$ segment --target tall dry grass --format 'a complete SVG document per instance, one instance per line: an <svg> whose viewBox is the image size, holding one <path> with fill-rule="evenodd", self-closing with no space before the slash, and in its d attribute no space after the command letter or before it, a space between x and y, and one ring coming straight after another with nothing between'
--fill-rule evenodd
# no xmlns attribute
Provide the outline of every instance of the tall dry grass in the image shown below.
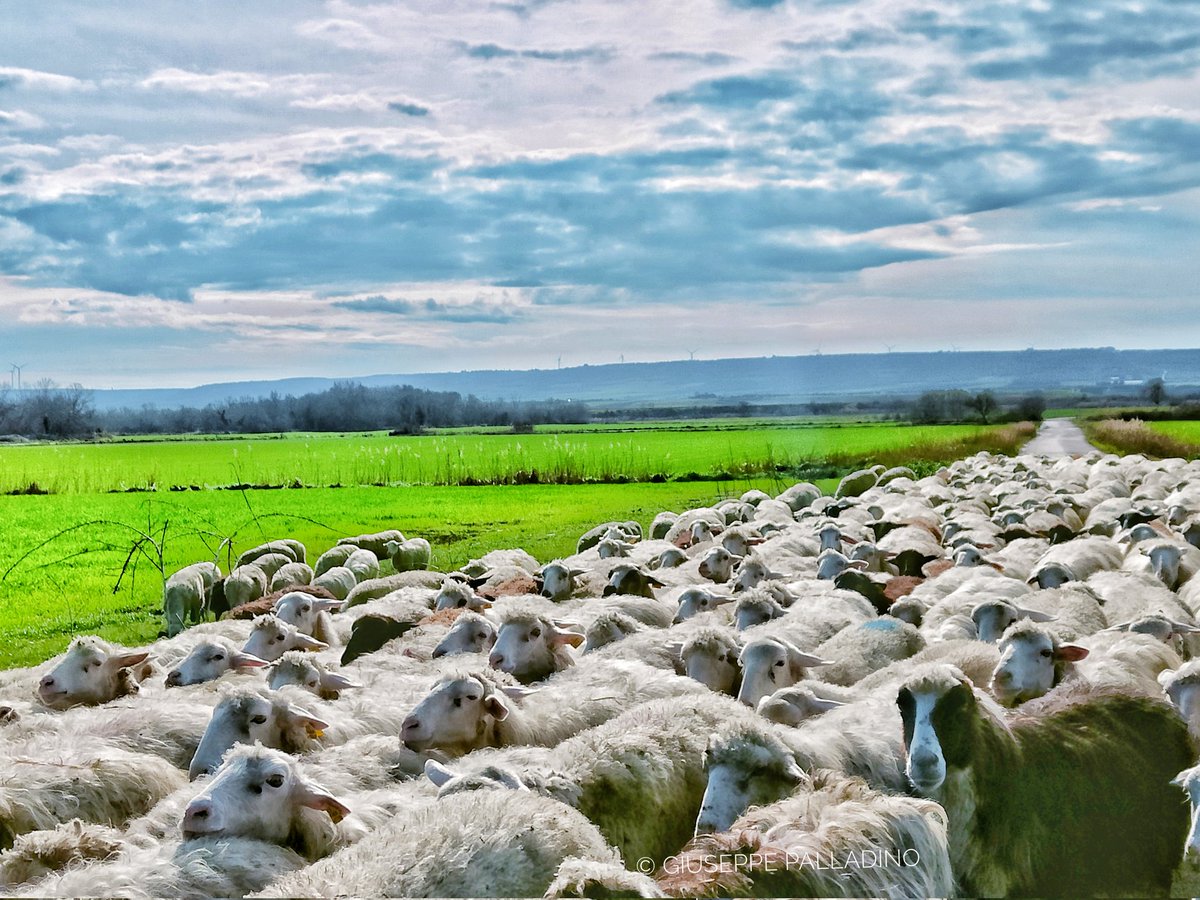
<svg viewBox="0 0 1200 900"><path fill-rule="evenodd" d="M1153 430L1139 419L1126 420L1108 419L1084 425L1085 431L1090 441L1101 449L1122 454L1139 454L1157 458L1180 457L1188 459L1200 456L1200 445L1185 442Z"/></svg>

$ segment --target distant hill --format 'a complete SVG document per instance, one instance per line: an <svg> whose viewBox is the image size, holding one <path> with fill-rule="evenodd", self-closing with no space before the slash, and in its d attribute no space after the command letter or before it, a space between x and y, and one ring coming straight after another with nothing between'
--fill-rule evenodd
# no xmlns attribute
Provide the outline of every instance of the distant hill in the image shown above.
<svg viewBox="0 0 1200 900"><path fill-rule="evenodd" d="M881 395L914 396L928 390L953 388L1015 392L1077 388L1092 391L1112 389L1136 392L1138 383L1163 376L1170 392L1200 388L1200 350L1116 350L1112 348L1053 350L819 355L616 364L545 370L498 370L380 375L341 379L306 378L209 384L187 389L94 390L96 408L204 406L239 398L267 396L271 393L299 395L324 390L336 382L355 381L370 386L409 384L419 388L471 394L489 400L575 399L593 406L617 408L723 402L800 403Z"/></svg>

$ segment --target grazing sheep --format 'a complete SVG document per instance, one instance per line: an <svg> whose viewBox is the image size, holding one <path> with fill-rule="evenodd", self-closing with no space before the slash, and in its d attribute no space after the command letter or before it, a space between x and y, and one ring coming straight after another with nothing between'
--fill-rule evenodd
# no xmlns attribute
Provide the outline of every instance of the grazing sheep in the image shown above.
<svg viewBox="0 0 1200 900"><path fill-rule="evenodd" d="M198 572L184 570L175 573L168 578L164 586L163 597L163 610L167 628L164 636L173 637L186 628L185 619L195 624L202 620L207 607L207 596L204 580Z"/></svg>
<svg viewBox="0 0 1200 900"><path fill-rule="evenodd" d="M362 687L344 675L332 671L326 664L303 651L289 651L282 656L272 665L268 678L268 687L273 690L277 690L285 685L297 685L325 700L337 700L342 690Z"/></svg>
<svg viewBox="0 0 1200 900"><path fill-rule="evenodd" d="M345 601L336 599L321 599L304 592L291 592L276 600L273 613L280 621L292 625L302 633L332 646L339 642L329 613L342 607Z"/></svg>
<svg viewBox="0 0 1200 900"><path fill-rule="evenodd" d="M285 555L294 562L305 563L307 554L305 546L301 542L290 539L277 539L260 545L243 552L237 559L235 568L247 564L252 563L264 556L272 553Z"/></svg>
<svg viewBox="0 0 1200 900"><path fill-rule="evenodd" d="M949 817L951 860L960 891L975 896L1141 895L1166 893L1187 832L1187 814L1170 782L1180 770L1192 764L1194 752L1185 725L1163 701L1082 687L1027 706L1023 714L1006 721L997 707L952 666L938 665L912 675L900 689L897 702L903 721L907 776L918 794L939 801Z"/></svg>
<svg viewBox="0 0 1200 900"><path fill-rule="evenodd" d="M283 621L269 613L254 620L250 635L242 649L243 653L249 654L271 663L290 650L323 650L328 648L327 644L303 633L293 625Z"/></svg>
<svg viewBox="0 0 1200 900"><path fill-rule="evenodd" d="M228 609L232 609L254 601L268 593L270 578L263 569L256 564L248 564L234 569L220 584L221 595Z"/></svg>
<svg viewBox="0 0 1200 900"><path fill-rule="evenodd" d="M360 548L353 544L340 543L322 554L317 560L313 568L315 576L319 576L335 566L343 566L350 555Z"/></svg>
<svg viewBox="0 0 1200 900"><path fill-rule="evenodd" d="M528 791L487 790L458 793L412 807L355 843L305 869L273 882L259 897L449 897L490 896L539 897L549 888L562 861L573 856L613 864L620 862L593 825L581 813L553 799Z"/></svg>
<svg viewBox="0 0 1200 900"><path fill-rule="evenodd" d="M456 756L484 747L497 747L517 744L551 746L580 731L609 720L637 702L704 692L705 688L694 681L634 662L593 658L585 664L556 673L535 691L520 687L509 677L492 669L441 679L402 723L401 742L418 753L435 747Z"/></svg>
<svg viewBox="0 0 1200 900"><path fill-rule="evenodd" d="M377 560L381 561L388 558L387 545L391 542L402 543L405 539L400 531L392 529L379 532L340 539L337 545L351 545L356 548L368 550L375 555Z"/></svg>
<svg viewBox="0 0 1200 900"><path fill-rule="evenodd" d="M314 578L312 585L329 591L337 600L347 600L351 592L359 583L358 577L354 571L344 566L334 566Z"/></svg>
<svg viewBox="0 0 1200 900"><path fill-rule="evenodd" d="M198 643L178 665L167 673L165 683L167 687L179 687L216 680L226 672L232 670L242 671L266 666L267 662L253 655L238 650L229 639L216 638Z"/></svg>
<svg viewBox="0 0 1200 900"><path fill-rule="evenodd" d="M258 557L251 563L244 565L257 568L263 572L269 586L271 579L283 566L295 561L289 555L282 553L267 553Z"/></svg>
<svg viewBox="0 0 1200 900"><path fill-rule="evenodd" d="M150 673L149 652L124 651L95 636L75 637L58 664L46 675L41 678L37 688L38 697L44 705L52 709L61 710L77 705L94 705L108 702L118 697L139 692L139 683Z"/></svg>
<svg viewBox="0 0 1200 900"><path fill-rule="evenodd" d="M352 553L342 565L354 573L357 583L378 577L380 572L379 561L372 551L364 549L359 549Z"/></svg>
<svg viewBox="0 0 1200 900"><path fill-rule="evenodd" d="M462 776L434 763L426 764L427 775L442 787L440 797L456 791L460 782L469 782L468 788L487 783L548 794L580 810L627 861L647 857L659 862L689 839L706 786L704 759L709 734L720 725L734 721L753 722L753 714L725 696L704 694L643 702L612 719L536 754L526 751L514 766L493 766Z"/></svg>
<svg viewBox="0 0 1200 900"><path fill-rule="evenodd" d="M454 623L431 653L433 658L466 653L481 653L490 651L495 643L497 631L495 625L485 617L477 613L466 611L459 615Z"/></svg>
<svg viewBox="0 0 1200 900"><path fill-rule="evenodd" d="M271 592L287 589L299 585L310 585L314 577L313 569L303 562L294 562L283 565L272 577L270 587Z"/></svg>
<svg viewBox="0 0 1200 900"><path fill-rule="evenodd" d="M428 570L431 563L432 553L430 542L423 538L411 538L401 542L389 542L386 546L387 555L397 573L418 570Z"/></svg>
<svg viewBox="0 0 1200 900"><path fill-rule="evenodd" d="M952 896L954 880L949 858L946 815L937 804L925 800L879 793L860 780L824 770L816 775L812 787L798 791L795 795L746 812L724 833L700 834L677 855L668 859L659 871L656 881L669 897L779 896L802 897L845 896L895 898Z"/></svg>

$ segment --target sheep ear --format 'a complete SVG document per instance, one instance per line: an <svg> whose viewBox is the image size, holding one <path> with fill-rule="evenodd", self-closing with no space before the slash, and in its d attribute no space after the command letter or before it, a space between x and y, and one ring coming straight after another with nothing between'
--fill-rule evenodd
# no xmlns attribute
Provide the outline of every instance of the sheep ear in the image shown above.
<svg viewBox="0 0 1200 900"><path fill-rule="evenodd" d="M809 780L808 776L797 764L794 759L789 759L785 764L783 773L788 780L796 784L806 784Z"/></svg>
<svg viewBox="0 0 1200 900"><path fill-rule="evenodd" d="M518 701L538 692L541 689L512 685L500 687L501 692L507 697Z"/></svg>
<svg viewBox="0 0 1200 900"><path fill-rule="evenodd" d="M112 668L118 669L131 667L145 661L149 656L148 652L138 652L109 657L107 661Z"/></svg>
<svg viewBox="0 0 1200 900"><path fill-rule="evenodd" d="M1125 623L1119 625L1111 626L1104 630L1119 632L1129 632L1133 623Z"/></svg>
<svg viewBox="0 0 1200 900"><path fill-rule="evenodd" d="M494 693L487 695L483 702L484 708L486 712L498 721L503 721L509 716L509 708L507 703L501 695Z"/></svg>
<svg viewBox="0 0 1200 900"><path fill-rule="evenodd" d="M719 606L734 601L736 598L731 595L710 595L710 601L713 606Z"/></svg>
<svg viewBox="0 0 1200 900"><path fill-rule="evenodd" d="M792 663L802 667L812 667L832 664L832 661L821 658L805 652L788 642L782 642L787 649Z"/></svg>
<svg viewBox="0 0 1200 900"><path fill-rule="evenodd" d="M868 569L869 562L865 560L850 560L847 564L847 568L855 569L860 571Z"/></svg>
<svg viewBox="0 0 1200 900"><path fill-rule="evenodd" d="M674 657L679 657L681 654L684 646L684 642L680 640L673 640L668 642L665 646L666 651Z"/></svg>
<svg viewBox="0 0 1200 900"><path fill-rule="evenodd" d="M319 611L339 610L343 607L345 600L330 599L324 598L315 598L313 602L314 607Z"/></svg>
<svg viewBox="0 0 1200 900"><path fill-rule="evenodd" d="M1027 618L1031 621L1036 622L1047 622L1056 621L1058 616L1040 611L1017 606L1016 609L1019 616Z"/></svg>
<svg viewBox="0 0 1200 900"><path fill-rule="evenodd" d="M1179 622L1172 620L1168 620L1173 634L1180 635L1200 632L1200 627L1191 624Z"/></svg>
<svg viewBox="0 0 1200 900"><path fill-rule="evenodd" d="M1170 784L1182 788L1186 788L1189 775L1192 773L1193 769L1188 769L1180 772L1173 778L1171 779Z"/></svg>
<svg viewBox="0 0 1200 900"><path fill-rule="evenodd" d="M1077 662L1087 657L1090 651L1086 648L1075 644L1062 644L1054 653L1054 661Z"/></svg>
<svg viewBox="0 0 1200 900"><path fill-rule="evenodd" d="M846 705L845 702L814 696L810 702L812 708L820 712L826 712Z"/></svg>
<svg viewBox="0 0 1200 900"><path fill-rule="evenodd" d="M335 824L340 822L351 813L350 809L322 788L310 783L306 783L301 786L299 798L299 802L306 807L326 812Z"/></svg>
<svg viewBox="0 0 1200 900"><path fill-rule="evenodd" d="M295 639L298 643L298 649L309 651L318 651L327 649L329 645L324 642L303 634L297 634Z"/></svg>
<svg viewBox="0 0 1200 900"><path fill-rule="evenodd" d="M346 676L339 673L324 673L321 678L321 683L322 687L328 690L341 690L353 688L360 688L362 685L351 680Z"/></svg>
<svg viewBox="0 0 1200 900"><path fill-rule="evenodd" d="M555 628L549 635L551 644L568 644L574 647L578 647L586 641L586 636L577 632Z"/></svg>
<svg viewBox="0 0 1200 900"><path fill-rule="evenodd" d="M316 738L323 736L325 730L329 727L329 723L316 717L302 709L292 708L290 711L290 717L293 724L303 726L309 737Z"/></svg>
<svg viewBox="0 0 1200 900"><path fill-rule="evenodd" d="M664 588L668 585L647 572L644 569L642 573L644 575L647 583L652 586L660 588Z"/></svg>
<svg viewBox="0 0 1200 900"><path fill-rule="evenodd" d="M257 668L271 665L271 664L254 655L240 651L237 651L230 656L230 665L236 668Z"/></svg>
<svg viewBox="0 0 1200 900"><path fill-rule="evenodd" d="M424 773L434 785L440 788L454 777L454 772L448 768L429 758L425 763L424 768Z"/></svg>
<svg viewBox="0 0 1200 900"><path fill-rule="evenodd" d="M572 567L568 571L569 575L574 578L580 577L586 574L588 570L585 569Z"/></svg>

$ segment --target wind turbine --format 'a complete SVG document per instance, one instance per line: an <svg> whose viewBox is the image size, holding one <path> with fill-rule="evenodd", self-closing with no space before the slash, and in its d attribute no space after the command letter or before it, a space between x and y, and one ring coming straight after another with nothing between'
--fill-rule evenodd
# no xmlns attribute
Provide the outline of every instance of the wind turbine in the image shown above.
<svg viewBox="0 0 1200 900"><path fill-rule="evenodd" d="M886 350L889 355L892 351L893 353L894 347L897 345L885 344Z"/></svg>
<svg viewBox="0 0 1200 900"><path fill-rule="evenodd" d="M696 351L694 350L688 350L689 356L689 361L694 361L694 355Z"/></svg>
<svg viewBox="0 0 1200 900"><path fill-rule="evenodd" d="M16 378L15 383L15 387L17 391L21 391L21 377L22 369L28 364L11 364L12 372L9 374L15 373Z"/></svg>

